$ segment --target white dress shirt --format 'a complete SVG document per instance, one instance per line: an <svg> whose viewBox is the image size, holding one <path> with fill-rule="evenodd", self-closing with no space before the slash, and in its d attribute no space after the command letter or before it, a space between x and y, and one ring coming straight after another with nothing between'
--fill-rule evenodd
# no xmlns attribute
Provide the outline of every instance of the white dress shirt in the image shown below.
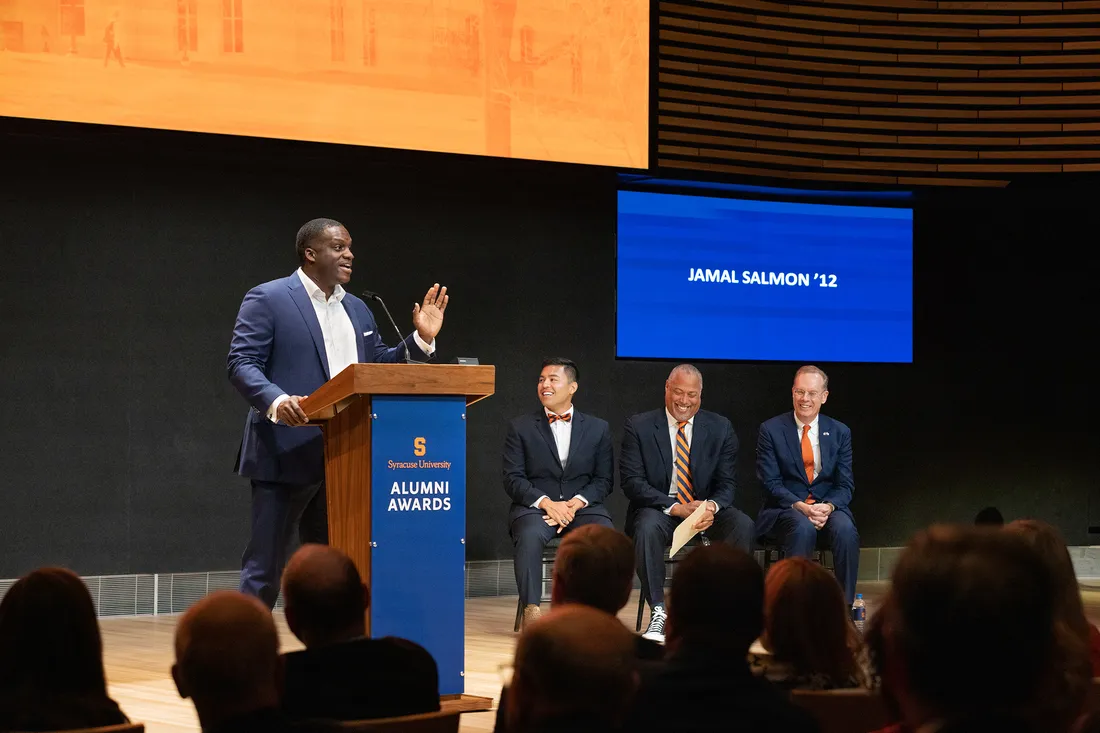
<svg viewBox="0 0 1100 733"><path fill-rule="evenodd" d="M674 464L669 489L669 496L678 501L677 496L677 487L675 465L675 459L677 447L677 435L679 428L679 423L666 408L666 417L668 421L671 447ZM694 414L688 421L684 428L685 437L690 451L693 439L694 419ZM712 500L708 500L714 509L716 514L719 509L718 505ZM671 514L672 506L665 508L664 512L667 516ZM692 479L694 483L694 477Z"/></svg>
<svg viewBox="0 0 1100 733"><path fill-rule="evenodd" d="M342 302L346 292L340 284L335 285L332 296L326 296L324 292L300 267L296 273L301 280L309 297L320 326L327 357L330 378L334 377L350 365L358 362L357 340L354 326ZM267 412L267 418L276 423L278 406L287 399L289 395L283 394L274 400ZM430 345L423 341L418 333L414 332L414 339L418 347L428 355L434 353L434 342Z"/></svg>
<svg viewBox="0 0 1100 733"><path fill-rule="evenodd" d="M559 459L564 469L567 463L571 439L573 407L572 404L567 411L562 412L560 417L569 417L569 421L559 419L549 425L550 430L554 437ZM548 420L551 413L544 408Z"/></svg>
<svg viewBox="0 0 1100 733"><path fill-rule="evenodd" d="M821 457L819 438L819 415L816 415L810 425L808 436L814 455L814 479L819 475L821 468ZM797 441L800 446L804 425L795 413L795 420L797 428Z"/></svg>
<svg viewBox="0 0 1100 733"><path fill-rule="evenodd" d="M570 421L556 420L548 426L554 438L560 462L564 471L566 467L571 441L573 407L571 404L568 410L561 413L561 417L570 416ZM537 509L541 500L548 496L542 495L531 506ZM580 499L587 507L588 503L586 498L578 494L574 497ZM544 412L548 419L552 413L544 407Z"/></svg>

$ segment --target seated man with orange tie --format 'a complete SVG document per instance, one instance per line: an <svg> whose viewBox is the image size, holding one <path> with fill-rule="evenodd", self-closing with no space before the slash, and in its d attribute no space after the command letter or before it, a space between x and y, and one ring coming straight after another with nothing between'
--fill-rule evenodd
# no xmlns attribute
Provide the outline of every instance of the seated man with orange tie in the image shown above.
<svg viewBox="0 0 1100 733"><path fill-rule="evenodd" d="M627 533L634 538L636 562L643 595L651 608L650 621L645 637L663 643L667 616L664 604L665 550L670 547L676 527L702 504L706 508L696 528L745 551L752 551L753 521L732 505L736 486L737 436L729 420L713 412L701 410L702 376L697 368L687 363L674 367L665 384L665 407L633 416L626 423L620 460L620 471L623 490L630 502L626 522Z"/></svg>
<svg viewBox="0 0 1100 733"><path fill-rule="evenodd" d="M794 410L764 421L759 430L757 453L757 476L767 492L765 504L757 519L756 536L761 541L771 538L779 545L786 557L811 556L821 537L833 554L836 577L844 590L847 604L853 603L859 560L859 538L849 506L854 488L851 436L848 426L819 413L829 394L827 374L815 366L803 366L796 373L792 389Z"/></svg>
<svg viewBox="0 0 1100 733"><path fill-rule="evenodd" d="M569 359L553 358L544 362L538 381L538 396L542 406L539 410L513 419L510 424L503 451L503 480L505 490L513 502L509 516L510 532L515 548L514 565L525 625L539 617L542 592L542 551L551 539L588 523L613 528L610 515L603 502L613 487L613 455L610 429L606 421L575 410L572 401L578 387L576 364Z"/></svg>

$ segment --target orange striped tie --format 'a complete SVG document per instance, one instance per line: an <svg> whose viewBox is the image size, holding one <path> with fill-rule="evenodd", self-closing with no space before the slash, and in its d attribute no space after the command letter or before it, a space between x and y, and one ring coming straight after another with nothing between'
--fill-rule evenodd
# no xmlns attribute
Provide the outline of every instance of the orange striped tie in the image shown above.
<svg viewBox="0 0 1100 733"><path fill-rule="evenodd" d="M812 484L814 477L815 463L813 450L808 435L811 425L804 425L801 438L801 452L808 483ZM812 494L804 501L808 504L813 504L815 501Z"/></svg>
<svg viewBox="0 0 1100 733"><path fill-rule="evenodd" d="M685 432L685 426L689 423L686 421L678 422L678 429L676 437L675 474L678 501L682 504L688 504L695 500L692 491L692 482L690 470L690 449Z"/></svg>

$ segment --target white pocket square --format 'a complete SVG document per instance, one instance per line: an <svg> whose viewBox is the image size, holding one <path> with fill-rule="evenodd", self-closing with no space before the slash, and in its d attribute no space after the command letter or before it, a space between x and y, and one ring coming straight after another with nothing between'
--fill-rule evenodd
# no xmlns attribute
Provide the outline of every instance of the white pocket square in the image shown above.
<svg viewBox="0 0 1100 733"><path fill-rule="evenodd" d="M829 436L829 431L828 433L827 431L822 433L822 436L825 437Z"/></svg>
<svg viewBox="0 0 1100 733"><path fill-rule="evenodd" d="M372 331L368 331L363 333L364 338L365 337L370 335L374 333L373 329Z"/></svg>

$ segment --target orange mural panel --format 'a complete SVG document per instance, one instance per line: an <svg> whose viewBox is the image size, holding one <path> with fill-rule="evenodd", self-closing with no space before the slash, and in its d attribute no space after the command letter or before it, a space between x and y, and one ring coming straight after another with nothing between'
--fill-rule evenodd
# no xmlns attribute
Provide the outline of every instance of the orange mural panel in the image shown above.
<svg viewBox="0 0 1100 733"><path fill-rule="evenodd" d="M33 118L641 168L648 167L649 0L0 0L0 115Z"/></svg>

